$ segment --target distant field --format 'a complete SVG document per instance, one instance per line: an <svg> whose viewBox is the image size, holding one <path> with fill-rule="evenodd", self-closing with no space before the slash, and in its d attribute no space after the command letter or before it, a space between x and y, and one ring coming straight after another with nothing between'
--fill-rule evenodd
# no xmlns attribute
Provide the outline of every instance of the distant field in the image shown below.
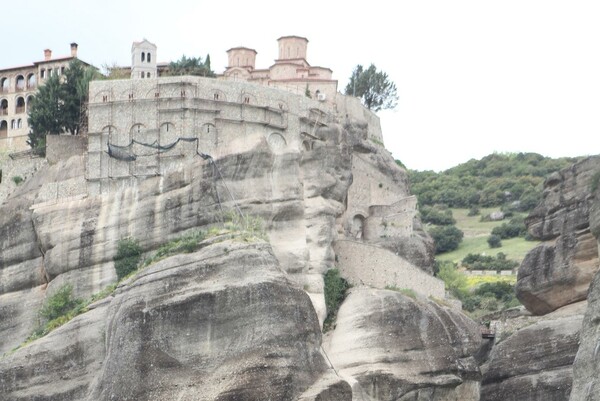
<svg viewBox="0 0 600 401"><path fill-rule="evenodd" d="M527 241L523 238L515 238L502 240L502 247L491 249L486 241L493 228L500 225L508 220L493 222L480 222L481 215L489 214L490 212L498 209L491 208L489 209L481 209L480 215L474 216L467 216L469 209L452 209L453 215L457 222L456 226L463 231L465 235L458 249L454 251L438 255L435 258L441 261L447 261L460 262L468 253L492 255L494 256L501 251L506 254L508 258L521 262L529 251L540 242L534 241Z"/></svg>

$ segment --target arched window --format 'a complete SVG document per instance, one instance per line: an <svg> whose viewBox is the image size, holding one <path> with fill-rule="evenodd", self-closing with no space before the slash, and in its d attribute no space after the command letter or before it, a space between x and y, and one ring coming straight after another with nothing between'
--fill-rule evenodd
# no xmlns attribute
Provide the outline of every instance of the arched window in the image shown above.
<svg viewBox="0 0 600 401"><path fill-rule="evenodd" d="M26 111L29 113L31 106L32 101L33 99L33 95L32 97L31 95L27 97L26 102Z"/></svg>
<svg viewBox="0 0 600 401"><path fill-rule="evenodd" d="M40 71L40 75L41 79L45 79L46 77L46 71L45 69L41 69Z"/></svg>
<svg viewBox="0 0 600 401"><path fill-rule="evenodd" d="M18 75L16 79L16 90L23 90L25 87L25 79L22 75Z"/></svg>
<svg viewBox="0 0 600 401"><path fill-rule="evenodd" d="M16 120L12 119L14 120L11 120L11 130L17 129L16 128Z"/></svg>
<svg viewBox="0 0 600 401"><path fill-rule="evenodd" d="M0 138L7 137L8 125L7 121L6 120L2 120L1 122L0 120Z"/></svg>
<svg viewBox="0 0 600 401"><path fill-rule="evenodd" d="M35 74L31 73L27 76L27 87L28 89L32 89L36 87L37 81L36 83L36 78Z"/></svg>
<svg viewBox="0 0 600 401"><path fill-rule="evenodd" d="M9 91L10 79L6 77L4 77L0 79L0 92L7 92Z"/></svg>
<svg viewBox="0 0 600 401"><path fill-rule="evenodd" d="M8 123L6 120L2 120L1 122L0 120L0 138L7 137L8 127Z"/></svg>
<svg viewBox="0 0 600 401"><path fill-rule="evenodd" d="M142 52L141 55L141 62L144 62L145 60L145 52Z"/></svg>
<svg viewBox="0 0 600 401"><path fill-rule="evenodd" d="M151 54L149 51L147 54L147 62L150 63L151 61Z"/></svg>
<svg viewBox="0 0 600 401"><path fill-rule="evenodd" d="M2 99L0 102L0 115L7 115L8 113L8 100L6 99Z"/></svg>
<svg viewBox="0 0 600 401"><path fill-rule="evenodd" d="M146 75L147 78L151 78L151 73L149 72L147 72Z"/></svg>
<svg viewBox="0 0 600 401"><path fill-rule="evenodd" d="M361 215L355 215L352 222L352 226L351 233L354 238L359 240L364 238L364 217Z"/></svg>
<svg viewBox="0 0 600 401"><path fill-rule="evenodd" d="M143 128L142 124L136 124L134 125L133 125L130 131L132 134L141 133Z"/></svg>
<svg viewBox="0 0 600 401"><path fill-rule="evenodd" d="M17 121L17 129L23 128L22 127L22 119L19 118Z"/></svg>
<svg viewBox="0 0 600 401"><path fill-rule="evenodd" d="M15 111L17 114L26 112L25 111L25 99L22 97L18 97L17 100L16 104Z"/></svg>

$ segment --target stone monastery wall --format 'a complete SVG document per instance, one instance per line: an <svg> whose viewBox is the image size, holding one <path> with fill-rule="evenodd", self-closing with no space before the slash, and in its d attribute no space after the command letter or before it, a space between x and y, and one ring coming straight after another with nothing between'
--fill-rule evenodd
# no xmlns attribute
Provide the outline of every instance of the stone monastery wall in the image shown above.
<svg viewBox="0 0 600 401"><path fill-rule="evenodd" d="M95 81L90 84L89 122L89 144L86 174L91 194L103 193L132 179L161 174L177 168L197 156L197 151L217 158L250 150L262 141L266 141L274 152L300 151L313 148L320 139L315 135L316 129L333 122L342 123L352 115L353 102L345 99L341 103L322 102L281 90L244 82L226 81L195 77L169 77L160 79ZM122 155L135 155L135 160L123 161L108 155L109 142ZM194 139L198 141L181 141L165 152L138 144L142 143L166 146L175 143L179 138ZM369 112L377 123L371 135L377 140L381 140L378 118Z"/></svg>

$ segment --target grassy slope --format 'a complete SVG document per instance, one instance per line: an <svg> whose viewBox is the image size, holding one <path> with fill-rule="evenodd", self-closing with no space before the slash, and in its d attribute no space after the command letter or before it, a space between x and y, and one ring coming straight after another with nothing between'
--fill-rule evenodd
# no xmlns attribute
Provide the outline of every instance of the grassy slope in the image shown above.
<svg viewBox="0 0 600 401"><path fill-rule="evenodd" d="M492 255L502 252L506 254L508 258L521 262L529 250L536 246L538 242L534 241L527 241L523 238L514 238L506 240L502 240L502 247L493 249L488 246L487 239L494 227L498 226L507 221L489 222L480 222L481 215L485 215L497 209L492 208L490 209L481 209L480 215L474 216L467 216L469 209L452 209L453 215L457 222L456 226L463 231L465 235L458 249L454 251L435 256L439 261L447 261L460 262L466 255L470 253Z"/></svg>

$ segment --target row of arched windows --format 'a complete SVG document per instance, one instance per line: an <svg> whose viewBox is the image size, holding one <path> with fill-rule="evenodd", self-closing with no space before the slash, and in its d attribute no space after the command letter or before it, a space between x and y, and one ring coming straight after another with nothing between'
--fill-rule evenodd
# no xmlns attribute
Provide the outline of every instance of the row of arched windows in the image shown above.
<svg viewBox="0 0 600 401"><path fill-rule="evenodd" d="M26 101L22 96L18 96L16 100L15 109L15 114L19 114L29 112L29 110L33 96L28 96ZM9 115L8 109L9 111L9 103L7 99L0 99L0 115Z"/></svg>
<svg viewBox="0 0 600 401"><path fill-rule="evenodd" d="M26 76L22 75L18 75L15 80L15 84L14 87L11 87L11 82L10 78L6 77L0 78L0 92L5 93L12 91L21 91L27 89L32 89L36 88L37 84L35 73L31 73Z"/></svg>
<svg viewBox="0 0 600 401"><path fill-rule="evenodd" d="M0 120L0 138L6 137L7 135L9 125L7 120ZM23 119L19 118L20 119L12 119L10 123L10 129L13 130L23 128Z"/></svg>

